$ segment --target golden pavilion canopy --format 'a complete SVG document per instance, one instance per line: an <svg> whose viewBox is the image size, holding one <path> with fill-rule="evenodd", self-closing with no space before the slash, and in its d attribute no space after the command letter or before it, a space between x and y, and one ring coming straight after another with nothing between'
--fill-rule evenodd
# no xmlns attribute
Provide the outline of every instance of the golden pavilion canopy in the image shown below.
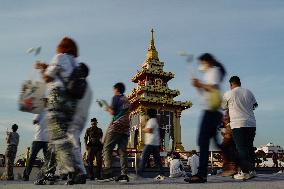
<svg viewBox="0 0 284 189"><path fill-rule="evenodd" d="M144 145L144 136L143 129L147 120L146 113L148 109L153 108L157 110L159 124L160 126L162 150L169 151L174 150L179 151L183 151L184 149L181 142L181 132L180 119L182 111L191 107L192 103L189 101L181 102L183 101L175 101L174 98L180 94L179 90L173 90L168 87L168 82L175 77L174 73L164 71L164 62L159 61L158 53L155 46L154 37L154 30L151 29L150 45L147 51L146 58L140 69L131 80L137 85L128 96L133 108L133 110L130 115L131 121L131 125L130 148L141 150Z"/></svg>

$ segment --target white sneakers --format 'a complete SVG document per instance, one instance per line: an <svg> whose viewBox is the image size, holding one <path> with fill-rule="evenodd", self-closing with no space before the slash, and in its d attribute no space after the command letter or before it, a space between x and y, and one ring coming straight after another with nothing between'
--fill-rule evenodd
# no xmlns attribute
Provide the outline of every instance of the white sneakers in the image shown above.
<svg viewBox="0 0 284 189"><path fill-rule="evenodd" d="M251 179L255 177L256 177L256 172L254 171L249 172L251 173L243 173L242 171L233 176L234 179L237 180L243 180L243 181Z"/></svg>
<svg viewBox="0 0 284 189"><path fill-rule="evenodd" d="M165 176L161 175L159 175L153 179L157 181L161 181L165 180Z"/></svg>

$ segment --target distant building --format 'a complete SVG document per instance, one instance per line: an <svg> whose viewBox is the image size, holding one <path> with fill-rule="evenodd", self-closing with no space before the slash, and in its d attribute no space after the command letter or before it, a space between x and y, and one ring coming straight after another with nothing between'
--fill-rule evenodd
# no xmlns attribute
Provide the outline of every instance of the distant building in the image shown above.
<svg viewBox="0 0 284 189"><path fill-rule="evenodd" d="M270 142L270 143L267 144L258 148L257 147L257 151L261 150L268 154L275 152L276 153L284 153L284 149L278 145L274 145L274 144Z"/></svg>

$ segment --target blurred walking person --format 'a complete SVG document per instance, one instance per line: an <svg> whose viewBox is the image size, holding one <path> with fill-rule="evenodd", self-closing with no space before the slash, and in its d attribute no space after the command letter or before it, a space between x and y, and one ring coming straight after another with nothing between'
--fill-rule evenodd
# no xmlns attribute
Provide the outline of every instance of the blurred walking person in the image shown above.
<svg viewBox="0 0 284 189"><path fill-rule="evenodd" d="M90 84L88 84L84 95L82 99L78 100L77 105L73 119L73 120L69 127L67 132L68 136L72 142L74 147L73 152L74 159L75 163L75 166L78 171L78 175L76 175L76 177L74 181L74 183L79 184L84 184L86 183L87 171L86 171L82 156L81 150L81 146L80 137L85 126L87 121L92 100L92 91L89 85ZM79 66L81 70L82 76L84 76L84 78L87 78L89 74L89 69L87 65L83 63L79 63Z"/></svg>
<svg viewBox="0 0 284 189"><path fill-rule="evenodd" d="M14 175L13 171L15 158L16 158L17 150L19 142L19 134L17 133L18 127L18 125L14 124L12 126L12 132L8 132L7 130L7 138L6 136L7 148L5 154L5 170L1 178L1 180L14 180Z"/></svg>
<svg viewBox="0 0 284 189"><path fill-rule="evenodd" d="M103 146L102 141L103 133L102 129L97 126L98 123L96 118L92 118L91 121L91 127L89 127L86 131L84 139L87 152L87 160L89 176L90 180L94 180L95 178L95 176L98 180L102 180L102 175L101 177L102 169L102 152ZM94 175L94 172L94 157L96 160L96 171Z"/></svg>
<svg viewBox="0 0 284 189"><path fill-rule="evenodd" d="M32 142L30 158L28 160L27 165L23 173L23 180L25 181L29 181L29 177L33 167L35 161L38 154L40 150L42 150L45 162L48 161L48 138L46 125L45 120L45 116L46 114L44 110L41 114L36 115L36 116L33 122L35 131L34 137L34 141Z"/></svg>
<svg viewBox="0 0 284 189"><path fill-rule="evenodd" d="M75 114L78 100L72 97L70 91L67 86L72 78L74 72L79 66L76 59L78 56L78 47L73 39L66 37L62 39L57 47L57 53L49 65L42 63L37 63L35 68L39 69L43 79L47 84L46 118L49 140L49 148L55 152L58 174L67 174L72 175L67 184L74 184L74 178L80 172L75 166L75 159L73 151L74 145L68 136L67 132L71 125ZM49 179L49 170L47 170L44 179L37 180L35 183L41 185L46 184Z"/></svg>
<svg viewBox="0 0 284 189"><path fill-rule="evenodd" d="M203 114L200 125L198 137L198 145L200 149L200 158L199 162L198 173L190 178L186 180L190 183L202 183L207 182L208 161L209 153L209 149L210 139L214 138L216 143L217 128L221 125L222 115L219 110L221 103L220 86L226 74L225 69L222 64L217 61L214 56L208 53L204 53L199 58L199 70L204 73L202 81L196 78L192 78L192 85L196 88L200 95L203 101Z"/></svg>
<svg viewBox="0 0 284 189"><path fill-rule="evenodd" d="M115 177L115 181L124 182L129 182L129 178L127 175L127 148L128 140L130 129L130 122L129 117L130 103L127 98L124 94L125 90L125 85L122 83L116 83L113 87L113 95L112 102L111 106L106 105L105 111L109 112L113 116L112 121L109 126L106 133L104 141L103 151L104 163L103 177L105 181L111 181L113 178L112 169L112 157L114 148L118 145L118 150L120 157L121 175L116 178Z"/></svg>
<svg viewBox="0 0 284 189"><path fill-rule="evenodd" d="M137 171L138 176L143 177L143 173L146 165L151 155L153 155L153 156L155 163L159 170L159 175L155 177L155 180L164 180L165 177L163 175L163 169L160 154L160 127L158 123L157 116L157 110L153 109L149 109L147 112L149 119L146 124L144 129L143 130L145 134L145 145L143 150L141 159L139 163L138 173Z"/></svg>
<svg viewBox="0 0 284 189"><path fill-rule="evenodd" d="M252 178L256 176L255 167L255 157L254 146L253 144L256 132L256 121L254 113L255 108L257 108L258 104L252 92L245 88L241 87L241 82L239 76L232 76L229 81L231 90L224 93L222 108L229 111L230 120L230 124L232 131L233 137L236 147L238 154L238 166L242 169L238 174L234 175L234 179L239 180L247 180Z"/></svg>

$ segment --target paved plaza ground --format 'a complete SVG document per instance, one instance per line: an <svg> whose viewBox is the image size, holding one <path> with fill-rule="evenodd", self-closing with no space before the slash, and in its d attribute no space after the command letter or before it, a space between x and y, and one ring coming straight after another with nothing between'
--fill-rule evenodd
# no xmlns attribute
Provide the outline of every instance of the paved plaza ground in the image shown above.
<svg viewBox="0 0 284 189"><path fill-rule="evenodd" d="M140 180L135 180L133 177L129 183L118 183L112 182L104 183L93 181L87 181L87 185L82 185L66 186L63 181L61 181L52 186L51 185L45 186L37 186L33 184L33 181L26 182L20 181L0 181L0 189L43 189L47 188L58 189L56 188L63 189L72 189L70 188L79 189L127 189L181 189L185 188L192 189L223 189L221 188L228 189L284 189L284 174L260 174L255 178L251 180L243 182L235 181L231 178L226 178L214 176L208 176L208 182L204 184L188 184L184 182L182 178L177 179L173 179L167 178L163 181L159 182L155 181L151 178ZM130 175L131 177L135 175Z"/></svg>

